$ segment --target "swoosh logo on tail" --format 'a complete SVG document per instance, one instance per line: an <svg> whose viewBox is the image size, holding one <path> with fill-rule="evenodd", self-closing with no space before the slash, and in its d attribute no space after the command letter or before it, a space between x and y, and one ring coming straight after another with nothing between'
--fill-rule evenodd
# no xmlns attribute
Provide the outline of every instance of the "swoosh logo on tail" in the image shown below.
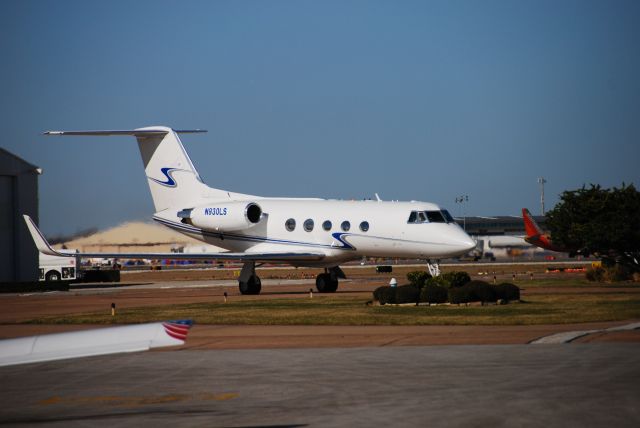
<svg viewBox="0 0 640 428"><path fill-rule="evenodd" d="M167 181L163 181L150 177L147 178L161 185L168 187L176 187L177 183L173 177L172 173L175 171L181 171L190 172L184 169L174 168L170 168L166 167L161 169L161 173L165 176L166 180Z"/></svg>

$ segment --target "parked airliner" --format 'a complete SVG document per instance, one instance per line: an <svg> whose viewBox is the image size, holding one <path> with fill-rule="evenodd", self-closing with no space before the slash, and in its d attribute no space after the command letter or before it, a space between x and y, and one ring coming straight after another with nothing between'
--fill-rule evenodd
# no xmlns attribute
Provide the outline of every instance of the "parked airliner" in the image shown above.
<svg viewBox="0 0 640 428"><path fill-rule="evenodd" d="M338 265L365 257L417 258L427 260L431 271L438 274L437 260L463 255L477 245L455 222L449 213L435 204L426 202L352 201L297 198L261 197L212 188L204 184L179 139L178 134L206 132L201 130L174 130L168 127L156 126L131 130L91 131L47 131L44 135L96 136L129 135L136 137L142 158L155 209L154 220L168 227L204 242L223 248L229 252L201 254L157 253L83 253L76 256L91 257L165 259L233 259L245 262L239 277L239 286L241 294L260 294L261 282L255 271L256 262L285 263L295 266L324 268L324 272L317 276L316 285L319 292L336 292L338 279L346 277ZM24 217L39 250L46 254L65 256L52 248L31 219Z"/></svg>

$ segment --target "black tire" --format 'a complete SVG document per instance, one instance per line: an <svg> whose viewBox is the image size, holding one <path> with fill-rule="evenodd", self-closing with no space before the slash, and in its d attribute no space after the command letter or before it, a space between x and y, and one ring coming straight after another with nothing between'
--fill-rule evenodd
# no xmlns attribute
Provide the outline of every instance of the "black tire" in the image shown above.
<svg viewBox="0 0 640 428"><path fill-rule="evenodd" d="M338 287L338 279L332 279L330 274L326 273L322 273L317 276L316 281L316 287L319 293L332 293L336 291Z"/></svg>
<svg viewBox="0 0 640 428"><path fill-rule="evenodd" d="M256 275L254 275L249 278L247 282L239 281L239 290L242 295L256 295L260 294L261 288L261 279Z"/></svg>
<svg viewBox="0 0 640 428"><path fill-rule="evenodd" d="M57 282L61 281L61 274L57 271L54 270L47 272L45 279L49 282Z"/></svg>

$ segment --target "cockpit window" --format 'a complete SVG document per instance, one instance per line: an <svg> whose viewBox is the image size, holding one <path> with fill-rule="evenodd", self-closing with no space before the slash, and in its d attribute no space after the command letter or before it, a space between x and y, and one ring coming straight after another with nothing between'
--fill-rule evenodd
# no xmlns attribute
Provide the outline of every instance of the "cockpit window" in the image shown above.
<svg viewBox="0 0 640 428"><path fill-rule="evenodd" d="M441 211L412 211L409 216L408 223L418 224L423 223L453 223L454 220L449 213L445 210Z"/></svg>
<svg viewBox="0 0 640 428"><path fill-rule="evenodd" d="M448 211L449 210L443 210L441 211L448 223L455 223L455 221L454 219Z"/></svg>
<svg viewBox="0 0 640 428"><path fill-rule="evenodd" d="M440 211L426 211L426 214L428 218L429 222L436 223L446 223L446 221L444 217Z"/></svg>

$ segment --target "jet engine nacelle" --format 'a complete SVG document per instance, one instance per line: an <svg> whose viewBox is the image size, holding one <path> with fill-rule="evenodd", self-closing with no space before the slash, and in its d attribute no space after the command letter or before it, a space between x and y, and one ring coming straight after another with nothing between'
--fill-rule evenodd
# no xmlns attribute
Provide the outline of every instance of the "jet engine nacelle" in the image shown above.
<svg viewBox="0 0 640 428"><path fill-rule="evenodd" d="M223 232L246 230L256 225L260 220L262 216L262 210L259 205L253 202L240 202L236 202L209 204L183 210L178 213L178 217L182 218L182 222L202 229Z"/></svg>

